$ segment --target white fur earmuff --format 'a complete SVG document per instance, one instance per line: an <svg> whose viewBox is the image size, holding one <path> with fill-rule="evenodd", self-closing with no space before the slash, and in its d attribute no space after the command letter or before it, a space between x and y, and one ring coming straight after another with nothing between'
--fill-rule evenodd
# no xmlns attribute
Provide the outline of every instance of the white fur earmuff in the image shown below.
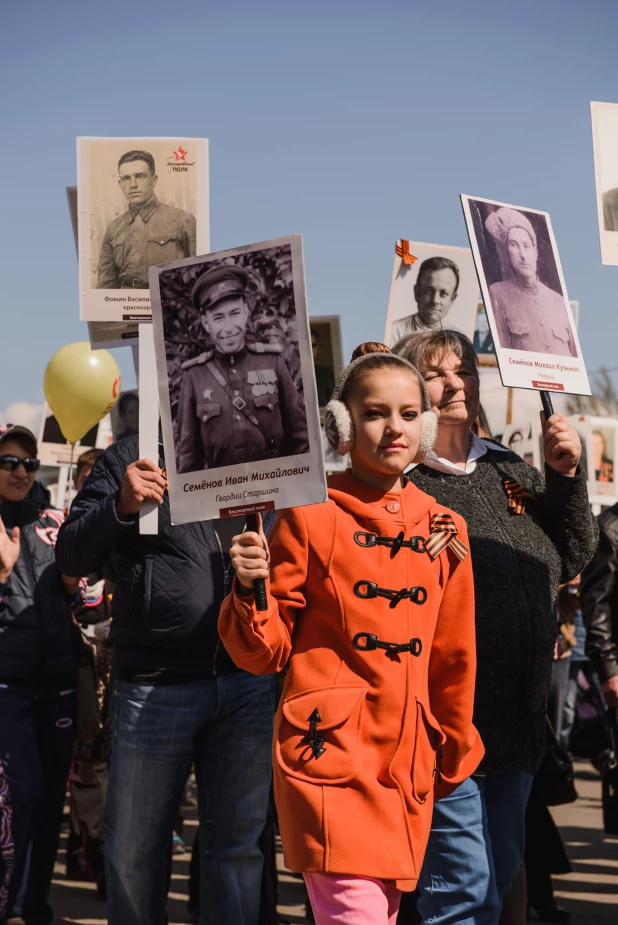
<svg viewBox="0 0 618 925"><path fill-rule="evenodd" d="M332 397L325 409L325 431L330 446L337 454L344 456L353 448L355 437L354 424L349 410L345 403L340 400L340 396L349 377L353 370L375 354L369 353L358 357L347 366L339 376ZM388 354L416 374L421 389L423 410L421 416L421 430L419 446L413 463L421 463L434 447L437 435L437 417L431 409L431 403L425 382L416 368L405 359L395 354Z"/></svg>

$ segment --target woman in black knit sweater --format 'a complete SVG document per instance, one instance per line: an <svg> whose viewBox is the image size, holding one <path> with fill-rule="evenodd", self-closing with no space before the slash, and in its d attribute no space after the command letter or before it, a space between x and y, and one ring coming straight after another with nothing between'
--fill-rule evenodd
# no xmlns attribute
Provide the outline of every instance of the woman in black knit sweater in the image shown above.
<svg viewBox="0 0 618 925"><path fill-rule="evenodd" d="M475 582L477 649L477 674L474 719L487 751L477 773L446 798L436 802L430 840L419 884L419 913L434 925L497 925L501 903L517 873L524 853L524 815L533 775L541 761L545 740L545 705L557 629L556 604L558 585L578 575L597 547L597 528L588 503L585 475L578 465L582 448L577 434L560 413L543 422L544 476L511 451L490 440L479 439L471 430L479 412L478 361L471 341L454 330L414 334L399 342L394 350L418 367L425 379L439 423L436 447L426 461L407 473L418 487L464 517L468 525Z"/></svg>

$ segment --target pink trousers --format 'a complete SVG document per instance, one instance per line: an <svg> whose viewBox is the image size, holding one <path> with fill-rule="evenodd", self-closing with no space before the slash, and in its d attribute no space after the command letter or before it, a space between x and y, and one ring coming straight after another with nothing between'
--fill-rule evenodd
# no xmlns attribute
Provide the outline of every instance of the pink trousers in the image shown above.
<svg viewBox="0 0 618 925"><path fill-rule="evenodd" d="M401 897L400 891L382 880L346 875L306 872L304 878L317 925L395 925Z"/></svg>

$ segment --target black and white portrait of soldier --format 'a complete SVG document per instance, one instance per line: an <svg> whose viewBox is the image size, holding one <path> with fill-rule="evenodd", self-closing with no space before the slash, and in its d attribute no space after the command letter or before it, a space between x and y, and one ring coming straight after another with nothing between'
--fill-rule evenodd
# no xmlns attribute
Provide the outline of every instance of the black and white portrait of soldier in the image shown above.
<svg viewBox="0 0 618 925"><path fill-rule="evenodd" d="M507 425L502 440L503 445L522 458L524 458L526 445L529 437L530 429L530 424L522 425Z"/></svg>
<svg viewBox="0 0 618 925"><path fill-rule="evenodd" d="M139 396L137 391L127 391L121 393L117 403L110 413L113 437L115 442L139 434Z"/></svg>
<svg viewBox="0 0 618 925"><path fill-rule="evenodd" d="M118 183L127 205L126 211L113 220L106 229L99 255L96 289L148 289L148 267L196 255L196 220L193 214L159 200L156 193L158 179L153 155L147 150L128 150L118 159Z"/></svg>
<svg viewBox="0 0 618 925"><path fill-rule="evenodd" d="M497 334L497 347L564 357L578 357L576 339L567 309L559 267L559 261L546 214L463 196L467 202L472 226L469 230L476 240L480 260L479 275L483 276L489 299Z"/></svg>
<svg viewBox="0 0 618 925"><path fill-rule="evenodd" d="M457 297L460 280L459 266L452 260L446 257L436 256L424 260L419 269L414 288L414 309L411 314L394 322L391 334L391 342L395 343L408 334L450 327L447 317Z"/></svg>
<svg viewBox="0 0 618 925"><path fill-rule="evenodd" d="M614 232L618 232L618 186L605 192L602 197L603 207L603 218L605 231Z"/></svg>
<svg viewBox="0 0 618 925"><path fill-rule="evenodd" d="M300 368L298 334L293 293L292 260L289 245L240 254L234 261L217 259L159 273L164 336L177 473L188 473L307 453L309 449L308 430Z"/></svg>
<svg viewBox="0 0 618 925"><path fill-rule="evenodd" d="M618 103L591 101L592 136L593 144L596 196L602 264L618 266Z"/></svg>
<svg viewBox="0 0 618 925"><path fill-rule="evenodd" d="M392 347L400 340L412 333L446 329L457 330L472 339L479 296L479 286L471 249L456 246L416 242L399 239L396 244L386 323L384 342Z"/></svg>

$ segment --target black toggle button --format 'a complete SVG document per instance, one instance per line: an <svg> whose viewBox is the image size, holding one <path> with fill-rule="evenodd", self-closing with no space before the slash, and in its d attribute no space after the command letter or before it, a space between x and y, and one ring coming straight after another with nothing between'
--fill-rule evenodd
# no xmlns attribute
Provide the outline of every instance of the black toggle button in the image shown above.
<svg viewBox="0 0 618 925"><path fill-rule="evenodd" d="M409 599L414 603L418 605L424 604L427 599L427 592L425 588L421 586L416 586L409 589L404 588L397 591L380 588L377 583L366 580L359 580L354 586L354 595L362 599L374 599L378 597L383 597L390 600L389 608L394 609L402 600Z"/></svg>
<svg viewBox="0 0 618 925"><path fill-rule="evenodd" d="M363 548L371 548L377 546L385 546L391 548L391 559L403 548L408 548L417 553L423 553L426 551L425 544L425 539L421 536L412 536L406 541L404 531L400 532L397 537L384 537L374 534L361 531L357 531L354 535L354 539L357 544Z"/></svg>
<svg viewBox="0 0 618 925"><path fill-rule="evenodd" d="M422 651L422 642L420 638L413 638L409 642L401 644L380 640L375 634L367 633L357 633L354 637L352 641L355 648L360 651L373 651L379 648L386 650L385 653L390 659L399 661L398 654L405 652L410 652L414 657L419 657ZM364 639L364 645L360 642Z"/></svg>

